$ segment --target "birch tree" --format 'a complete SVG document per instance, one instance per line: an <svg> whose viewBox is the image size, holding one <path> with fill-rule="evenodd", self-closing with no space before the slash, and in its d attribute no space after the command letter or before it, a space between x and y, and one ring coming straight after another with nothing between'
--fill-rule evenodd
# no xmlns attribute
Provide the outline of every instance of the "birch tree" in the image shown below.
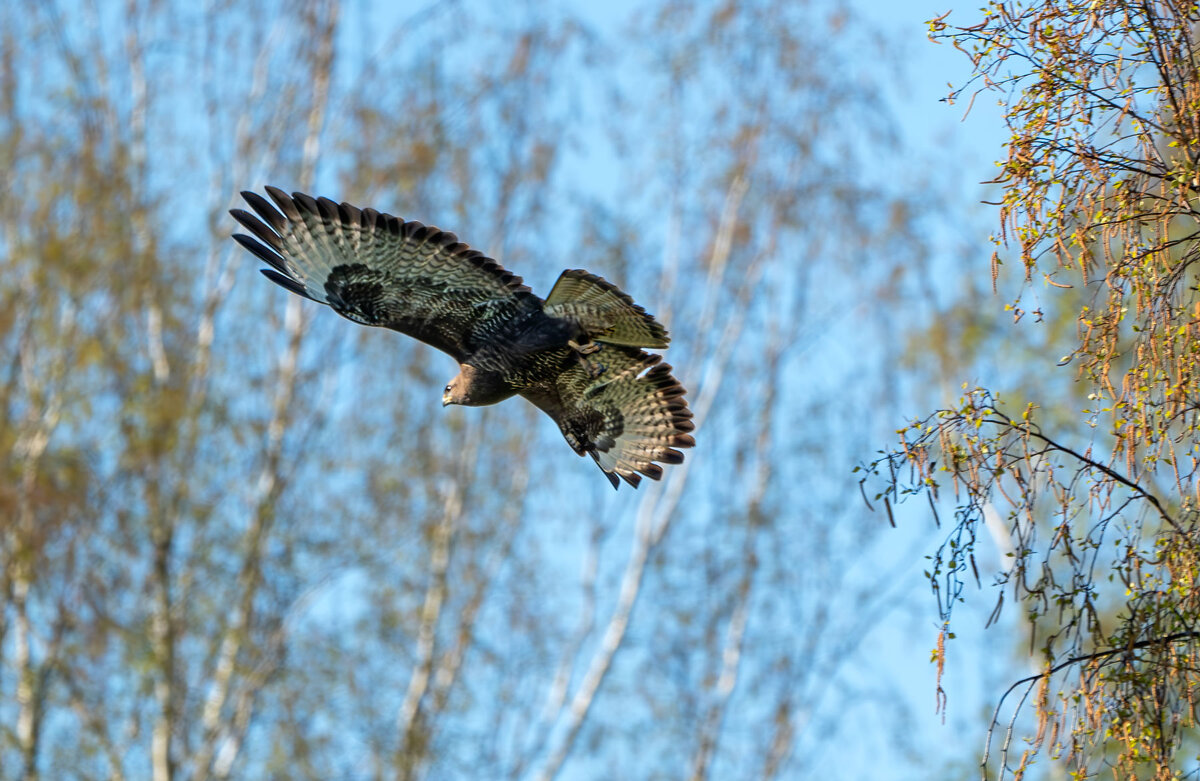
<svg viewBox="0 0 1200 781"><path fill-rule="evenodd" d="M934 38L952 43L970 57L974 75L953 99L999 99L1011 136L995 182L1002 192L993 266L978 273L1020 285L1004 308L1026 322L1075 322L1066 347L1039 356L1035 371L1051 377L1069 371L1078 390L1016 399L969 385L959 404L912 422L903 432L902 448L874 466L889 477L881 497L894 502L915 495L943 496L957 506L928 572L943 623L934 654L939 666L954 649L950 619L969 582L994 578L998 596L993 619L1004 609L1017 609L1028 623L1025 638L1039 671L996 693L996 710L982 758L983 777L1022 777L1039 757L1047 759L1079 778L1111 773L1121 777L1174 778L1195 772L1196 541L1195 328L1196 189L1197 13L1192 4L1157 2L1124 3L995 2L971 25L941 17L930 23ZM988 538L997 538L1012 564L999 573L982 572L975 553Z"/></svg>

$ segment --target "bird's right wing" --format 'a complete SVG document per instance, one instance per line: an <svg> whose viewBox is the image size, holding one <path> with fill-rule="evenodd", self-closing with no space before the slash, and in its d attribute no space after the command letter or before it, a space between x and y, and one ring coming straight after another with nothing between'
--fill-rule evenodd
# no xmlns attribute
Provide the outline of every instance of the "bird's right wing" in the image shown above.
<svg viewBox="0 0 1200 781"><path fill-rule="evenodd" d="M489 337L490 326L540 302L518 277L493 260L457 241L456 235L386 214L300 193L287 194L276 187L265 188L278 210L256 192L241 193L257 215L235 208L230 214L254 236L235 234L232 238L273 268L262 270L268 278L293 292L330 306L338 313L361 324L391 328L426 342L460 360Z"/></svg>

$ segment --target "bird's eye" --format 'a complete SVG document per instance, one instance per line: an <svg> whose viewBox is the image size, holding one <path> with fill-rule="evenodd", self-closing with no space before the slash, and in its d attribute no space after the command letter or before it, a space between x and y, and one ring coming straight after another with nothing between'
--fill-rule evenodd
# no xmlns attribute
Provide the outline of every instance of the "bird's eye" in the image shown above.
<svg viewBox="0 0 1200 781"><path fill-rule="evenodd" d="M451 390L451 385L447 385L444 390L445 393L449 393Z"/></svg>

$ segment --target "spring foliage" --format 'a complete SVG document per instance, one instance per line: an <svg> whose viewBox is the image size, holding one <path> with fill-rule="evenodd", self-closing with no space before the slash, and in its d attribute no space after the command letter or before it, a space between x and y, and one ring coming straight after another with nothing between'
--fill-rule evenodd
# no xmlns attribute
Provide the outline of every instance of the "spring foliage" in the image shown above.
<svg viewBox="0 0 1200 781"><path fill-rule="evenodd" d="M1078 330L1069 354L1047 356L1046 373L1074 371L1088 403L1063 415L1061 394L1006 406L991 389L969 389L960 402L904 427L899 448L871 466L886 479L888 501L952 493L956 514L928 572L944 627L934 657L941 664L953 606L963 598L965 582L982 579L975 548L990 534L1011 563L997 575L996 617L1007 600L1015 601L1028 623L1029 650L1041 660L1042 672L1017 682L999 700L983 759L983 775L1020 778L1038 755L1066 764L1074 779L1112 772L1118 777L1177 778L1195 752L1183 751L1196 725L1196 694L1200 679L1200 598L1196 583L1200 560L1200 342L1200 292L1195 264L1200 257L1200 80L1196 34L1200 11L1192 2L989 2L980 22L956 27L945 16L931 21L931 36L970 56L973 78L950 99L999 99L1010 135L995 183L1002 192L991 283L1004 272L1000 255L1021 261L1021 291L1008 305L1018 320L1052 318L1042 306L1073 306Z"/></svg>

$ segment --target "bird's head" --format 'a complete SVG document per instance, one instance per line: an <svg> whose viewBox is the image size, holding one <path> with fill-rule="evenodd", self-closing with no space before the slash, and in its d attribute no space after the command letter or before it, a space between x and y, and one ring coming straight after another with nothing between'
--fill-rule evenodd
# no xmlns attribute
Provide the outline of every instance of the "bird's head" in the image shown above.
<svg viewBox="0 0 1200 781"><path fill-rule="evenodd" d="M466 400L461 388L463 384L461 381L461 376L456 376L450 383L445 386L442 399L443 407L453 404L464 404Z"/></svg>
<svg viewBox="0 0 1200 781"><path fill-rule="evenodd" d="M510 397L516 392L500 373L483 371L467 364L461 364L459 374L452 379L443 392L443 407L452 404L470 406L480 406L493 404Z"/></svg>
<svg viewBox="0 0 1200 781"><path fill-rule="evenodd" d="M473 385L472 381L475 375L475 368L468 365L460 365L460 372L445 386L442 399L443 407L453 404L470 406L474 404L472 389Z"/></svg>

